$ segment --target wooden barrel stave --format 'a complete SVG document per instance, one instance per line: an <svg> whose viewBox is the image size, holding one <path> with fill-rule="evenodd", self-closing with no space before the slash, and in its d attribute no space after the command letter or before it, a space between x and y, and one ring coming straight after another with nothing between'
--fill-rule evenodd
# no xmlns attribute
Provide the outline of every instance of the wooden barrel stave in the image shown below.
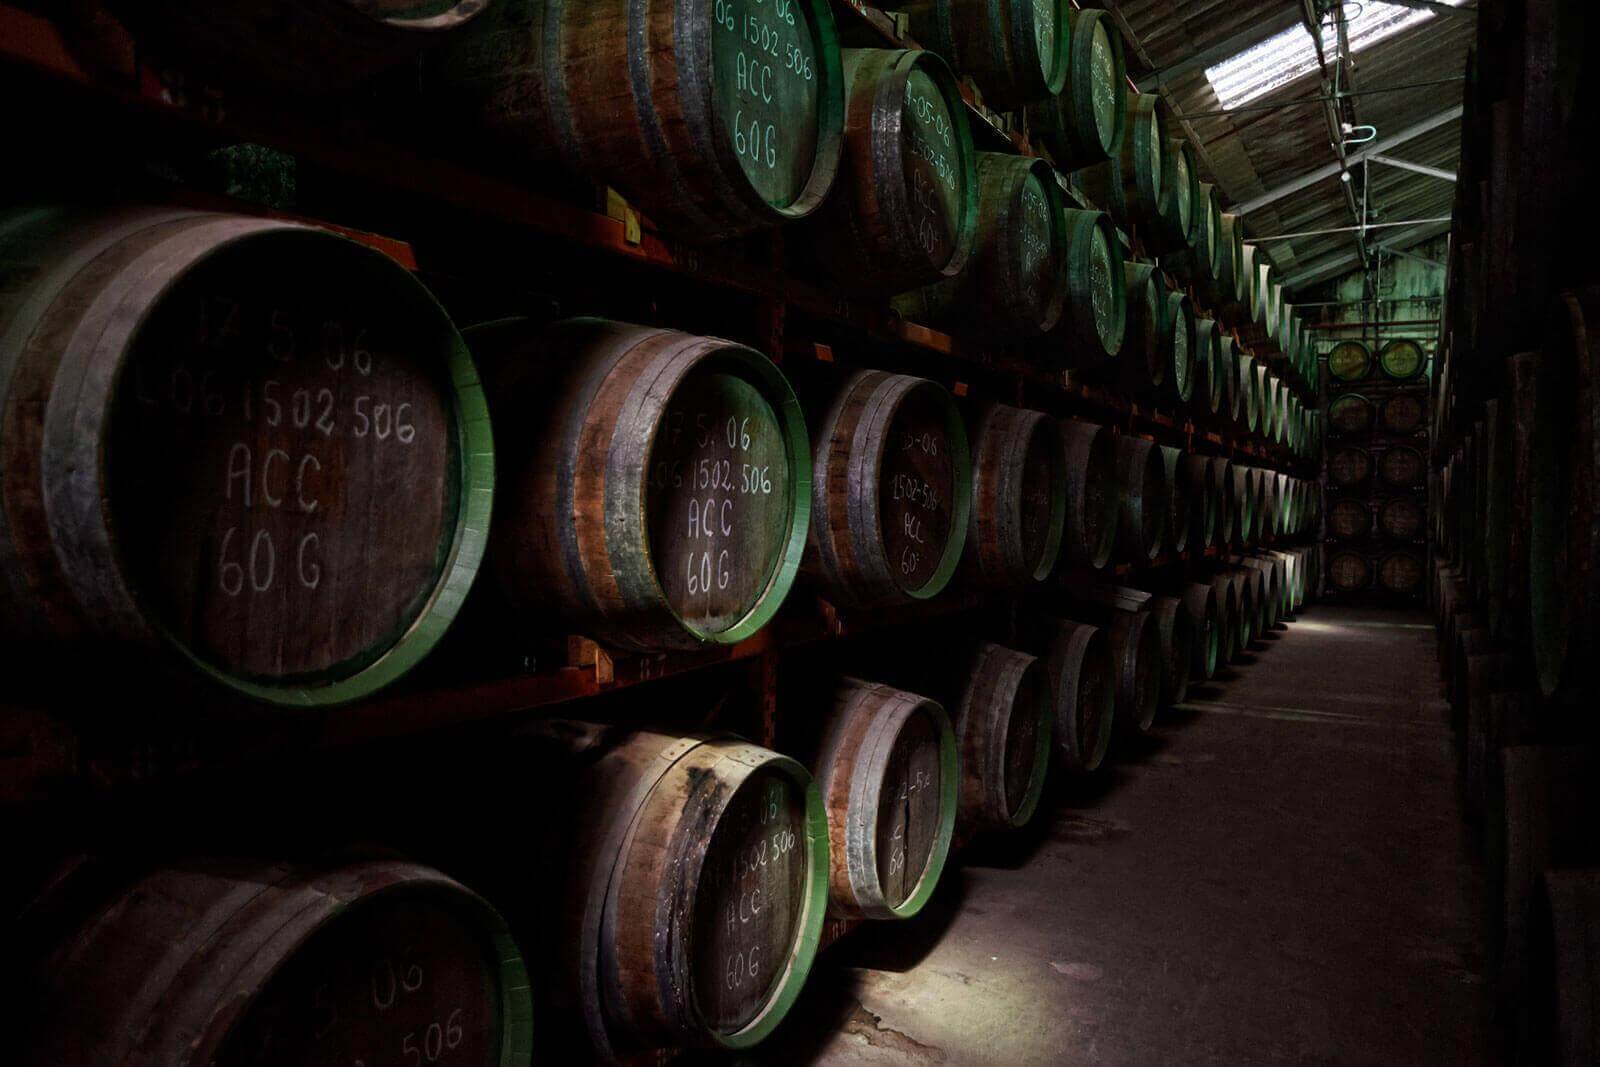
<svg viewBox="0 0 1600 1067"><path fill-rule="evenodd" d="M972 478L966 430L947 391L927 380L875 371L853 373L833 399L815 436L812 518L803 568L824 589L853 607L936 596L949 582L963 553L970 520Z"/></svg>
<svg viewBox="0 0 1600 1067"><path fill-rule="evenodd" d="M973 435L972 494L966 553L977 582L989 588L1009 588L1045 580L1056 566L1066 525L1068 472L1056 425L1042 413L997 404L985 407Z"/></svg>
<svg viewBox="0 0 1600 1067"><path fill-rule="evenodd" d="M1076 419L1061 419L1059 425L1067 482L1066 524L1063 549L1068 558L1096 569L1103 568L1110 561L1116 542L1120 517L1120 488L1115 437L1108 428Z"/></svg>
<svg viewBox="0 0 1600 1067"><path fill-rule="evenodd" d="M1191 662L1194 657L1196 644L1204 637L1197 638L1188 608L1181 598L1168 596L1157 596L1152 600L1150 610L1156 624L1161 648L1160 689L1160 706L1166 709L1182 703L1187 699L1191 675Z"/></svg>
<svg viewBox="0 0 1600 1067"><path fill-rule="evenodd" d="M836 916L879 919L908 919L920 911L935 890L946 860L954 829L959 783L958 750L949 717L939 704L912 693L849 677L840 681L823 727L815 773L827 813L830 848L830 913Z"/></svg>
<svg viewBox="0 0 1600 1067"><path fill-rule="evenodd" d="M1113 610L1106 628L1115 684L1115 716L1117 732L1129 735L1147 735L1153 727L1161 696L1162 651L1158 625L1149 611Z"/></svg>
<svg viewBox="0 0 1600 1067"><path fill-rule="evenodd" d="M1044 623L1050 639L1043 658L1054 697L1056 745L1064 768L1073 773L1092 774L1101 767L1108 751L1114 727L1115 693L1106 637L1101 627L1057 618Z"/></svg>
<svg viewBox="0 0 1600 1067"><path fill-rule="evenodd" d="M1019 829L1031 820L1042 796L1052 748L1053 702L1045 663L1034 657L987 641L978 646L954 722L961 753L961 788L959 820L971 832Z"/></svg>
<svg viewBox="0 0 1600 1067"><path fill-rule="evenodd" d="M1053 359L1071 368L1087 368L1115 359L1122 350L1127 330L1127 302L1126 277L1115 231L1109 217L1102 212L1068 209L1064 213L1067 235L1067 294L1058 328L1048 336L1047 343L1054 351Z"/></svg>
<svg viewBox="0 0 1600 1067"><path fill-rule="evenodd" d="M1117 465L1121 499L1118 526L1118 541L1122 554L1133 560L1153 560L1160 554L1163 543L1171 493L1160 446L1146 440L1124 436L1117 439Z"/></svg>

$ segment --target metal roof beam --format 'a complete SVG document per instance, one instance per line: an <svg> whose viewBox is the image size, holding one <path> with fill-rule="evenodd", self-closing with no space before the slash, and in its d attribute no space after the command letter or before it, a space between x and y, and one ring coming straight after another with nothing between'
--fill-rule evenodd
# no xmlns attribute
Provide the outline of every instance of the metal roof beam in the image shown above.
<svg viewBox="0 0 1600 1067"><path fill-rule="evenodd" d="M1394 167L1430 176L1454 183L1457 179L1456 173L1439 168L1400 159L1386 155L1374 153L1368 157L1372 162L1384 164Z"/></svg>
<svg viewBox="0 0 1600 1067"><path fill-rule="evenodd" d="M1457 6L1440 2L1436 0L1389 0L1389 2L1415 9L1430 11L1436 14L1452 15L1459 16L1465 15L1476 16L1478 9L1474 6Z"/></svg>
<svg viewBox="0 0 1600 1067"><path fill-rule="evenodd" d="M1464 108L1458 104L1407 127L1390 136L1379 138L1348 157L1348 165L1353 165L1362 159L1387 151L1459 118ZM1344 168L1337 162L1306 173L1233 208L1236 213L1245 215L1327 179L1338 176Z"/></svg>
<svg viewBox="0 0 1600 1067"><path fill-rule="evenodd" d="M1345 272L1349 267L1362 263L1359 252L1351 250L1336 253L1308 263L1301 270L1283 280L1283 288L1292 290L1330 278ZM1451 222L1447 221L1430 223L1404 232L1379 245L1381 250L1397 254L1404 249L1448 231Z"/></svg>

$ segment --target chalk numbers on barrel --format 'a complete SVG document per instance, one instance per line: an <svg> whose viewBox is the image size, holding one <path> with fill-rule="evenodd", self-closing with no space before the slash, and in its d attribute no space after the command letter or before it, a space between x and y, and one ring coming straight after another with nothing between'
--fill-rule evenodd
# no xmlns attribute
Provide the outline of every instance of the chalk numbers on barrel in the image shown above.
<svg viewBox="0 0 1600 1067"><path fill-rule="evenodd" d="M775 173L789 168L794 151L784 142L785 131L794 128L785 122L786 103L797 95L814 95L818 62L805 20L798 9L799 0L714 0L713 13L718 33L717 62L732 68L720 71L726 105L731 112L730 130L736 154L746 168Z"/></svg>
<svg viewBox="0 0 1600 1067"><path fill-rule="evenodd" d="M788 515L789 483L786 446L773 409L748 381L721 372L710 371L687 378L662 418L649 456L646 509L654 568L669 605L683 618L712 629L743 619L764 588L777 551L780 522Z"/></svg>
<svg viewBox="0 0 1600 1067"><path fill-rule="evenodd" d="M791 855L801 840L792 828L782 824L781 816L787 809L786 787L780 782L768 783L758 809L758 824L762 832L758 838L733 855L731 883L736 889L727 905L726 922L728 937L737 945L742 927L758 921L768 902L766 890L769 868L785 879ZM762 945L738 946L724 956L723 971L726 988L731 991L759 978L762 972Z"/></svg>
<svg viewBox="0 0 1600 1067"><path fill-rule="evenodd" d="M409 622L426 577L404 565L436 558L432 545L452 520L448 471L452 425L435 369L413 358L428 345L412 334L413 317L392 309L384 294L318 266L278 273L223 258L157 307L129 358L120 381L112 457L112 499L140 590L165 614L165 624L204 657L233 670L272 677L328 670ZM358 597L363 606L358 617L337 607ZM405 515L403 531L391 518Z"/></svg>
<svg viewBox="0 0 1600 1067"><path fill-rule="evenodd" d="M903 576L915 574L922 567L926 553L934 550L930 545L928 513L938 513L943 501L938 487L921 477L913 470L894 471L891 477L892 499L897 505L902 545L897 563ZM938 458L942 446L941 436L930 431L908 432L902 436L901 451L930 458Z"/></svg>
<svg viewBox="0 0 1600 1067"><path fill-rule="evenodd" d="M915 70L908 79L904 99L906 149L909 154L909 174L916 242L923 252L935 256L949 245L955 224L959 152L950 111L936 84L922 70Z"/></svg>

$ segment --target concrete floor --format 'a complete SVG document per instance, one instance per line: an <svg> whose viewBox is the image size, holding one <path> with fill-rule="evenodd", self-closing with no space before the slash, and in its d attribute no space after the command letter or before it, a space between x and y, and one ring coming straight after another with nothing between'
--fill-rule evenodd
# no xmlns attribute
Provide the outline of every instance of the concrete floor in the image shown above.
<svg viewBox="0 0 1600 1067"><path fill-rule="evenodd" d="M758 1054L763 1063L1466 1064L1493 1061L1486 981L1478 933L1480 878L1457 808L1452 748L1438 691L1433 635L1421 613L1320 607L1266 638L1243 664L1199 689L1138 752L1123 751L1114 771L1089 787L1067 785L1030 837L968 861L916 921L863 928L823 955L793 1016Z"/></svg>

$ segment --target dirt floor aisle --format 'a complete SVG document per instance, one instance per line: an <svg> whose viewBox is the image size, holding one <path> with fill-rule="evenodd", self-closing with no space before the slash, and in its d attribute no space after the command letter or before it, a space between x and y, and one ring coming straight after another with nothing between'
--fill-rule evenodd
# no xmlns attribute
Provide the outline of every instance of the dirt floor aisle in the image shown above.
<svg viewBox="0 0 1600 1067"><path fill-rule="evenodd" d="M1399 1064L1491 1062L1479 919L1481 877L1458 813L1452 748L1439 697L1433 635L1421 614L1321 607L1267 637L1243 664L1199 689L1139 752L1123 751L1115 769L1092 789L1066 789L1034 837L952 875L926 913L908 925L865 929L823 956L801 1005L759 1056L763 1062L827 1063Z"/></svg>

